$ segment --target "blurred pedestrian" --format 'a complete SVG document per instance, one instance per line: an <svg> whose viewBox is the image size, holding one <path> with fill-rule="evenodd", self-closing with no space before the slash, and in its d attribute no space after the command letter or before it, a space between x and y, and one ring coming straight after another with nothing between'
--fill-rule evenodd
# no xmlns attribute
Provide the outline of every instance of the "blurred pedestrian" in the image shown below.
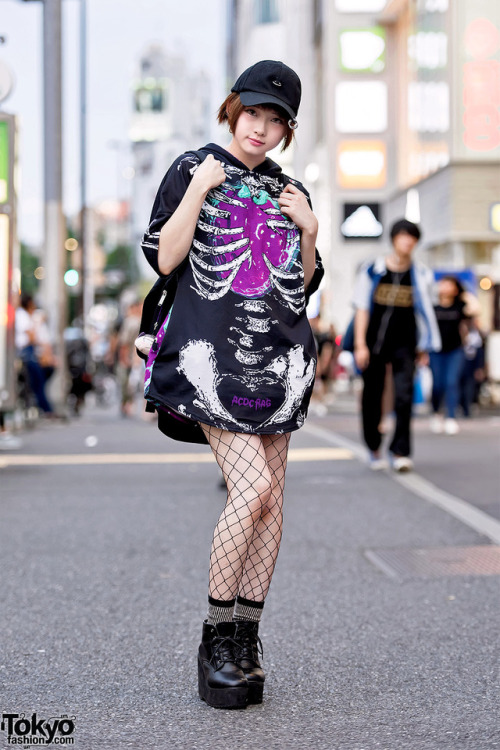
<svg viewBox="0 0 500 750"><path fill-rule="evenodd" d="M34 325L36 346L36 355L44 376L45 386L53 376L57 366L57 361L47 321L47 313L39 307L33 311L32 317Z"/></svg>
<svg viewBox="0 0 500 750"><path fill-rule="evenodd" d="M462 408L463 416L468 419L471 415L473 406L478 402L480 388L485 379L485 337L480 328L476 318L472 318L466 321L467 331L464 342L464 349L465 361L460 384L460 394L459 401Z"/></svg>
<svg viewBox="0 0 500 750"><path fill-rule="evenodd" d="M92 371L92 367L89 344L85 336L84 330L78 325L65 329L65 344L66 358L68 370L71 380L68 395L68 403L74 415L79 416L84 405L86 394L93 388Z"/></svg>
<svg viewBox="0 0 500 750"><path fill-rule="evenodd" d="M370 466L375 471L386 467L381 452L382 435L381 430L382 403L387 365L391 365L394 392L395 430L389 449L393 469L399 472L410 471L413 466L411 455L411 424L415 362L427 363L429 351L440 349L440 337L432 302L433 275L429 269L413 258L413 253L421 235L419 226L405 219L394 222L390 232L392 250L389 255L364 263L357 277L353 301L356 309L354 324L354 358L363 378L362 414L363 436L369 451Z"/></svg>
<svg viewBox="0 0 500 750"><path fill-rule="evenodd" d="M228 124L232 139L227 149L212 143L197 152L189 152L176 159L160 186L143 246L147 258L159 274L176 274L178 284L173 306L160 326L146 366L146 398L158 407L160 429L175 438L209 444L224 475L228 491L227 502L215 529L210 560L208 616L204 622L198 656L199 695L210 705L223 708L237 708L262 701L264 676L259 659L258 626L280 548L284 483L290 433L303 425L314 381L316 357L315 343L306 313L306 287L309 294L317 289L323 270L315 249L317 225L305 187L288 177L265 153L281 145L283 150L292 143L302 86L295 72L279 61L260 61L242 73L219 110L219 123Z"/></svg>
<svg viewBox="0 0 500 750"><path fill-rule="evenodd" d="M316 343L318 359L317 364L315 381L311 404L311 409L319 416L323 416L327 414L328 410L328 405L331 401L331 385L334 378L334 371L335 363L338 352L338 348L335 341L336 335L333 324L325 325L322 320L320 313L314 317L309 319Z"/></svg>
<svg viewBox="0 0 500 750"><path fill-rule="evenodd" d="M477 301L471 295L465 300L465 291L459 280L453 276L443 276L438 283L438 304L434 307L443 345L440 351L430 352L430 363L433 381L431 402L432 406L431 431L435 433L444 433L452 436L459 432L459 425L456 419L456 409L458 405L460 383L465 363L465 354L463 344L467 335L466 321L479 312ZM440 411L444 399L445 405L445 417L444 421Z"/></svg>
<svg viewBox="0 0 500 750"><path fill-rule="evenodd" d="M31 295L23 293L20 306L16 309L15 326L15 340L19 358L22 362L28 377L28 384L35 398L36 404L45 416L50 417L54 416L53 408L47 397L45 390L46 379L38 357L37 350L39 343L37 337L36 323L33 314L37 308Z"/></svg>
<svg viewBox="0 0 500 750"><path fill-rule="evenodd" d="M141 361L137 356L135 345L135 340L139 334L140 330L142 303L135 298L129 305L118 334L117 349L118 358L117 371L117 376L121 392L121 401L120 408L122 416L127 417L131 415L143 371L143 366Z"/></svg>

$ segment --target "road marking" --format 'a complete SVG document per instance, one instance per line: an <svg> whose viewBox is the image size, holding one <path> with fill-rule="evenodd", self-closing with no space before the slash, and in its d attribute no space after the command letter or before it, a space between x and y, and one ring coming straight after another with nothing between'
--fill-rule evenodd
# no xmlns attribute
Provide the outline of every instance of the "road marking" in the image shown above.
<svg viewBox="0 0 500 750"><path fill-rule="evenodd" d="M324 440L331 443L336 446L345 448L352 452L359 460L366 460L366 452L361 445L326 428L321 427L308 423L306 423L303 430Z"/></svg>
<svg viewBox="0 0 500 750"><path fill-rule="evenodd" d="M216 461L211 453L207 453L123 454L96 454L20 455L9 456L0 458L0 468L10 466L61 466L84 465L149 464L175 464L198 463L211 463ZM350 460L354 457L352 451L343 447L327 448L323 447L291 449L288 455L288 462L345 460Z"/></svg>
<svg viewBox="0 0 500 750"><path fill-rule="evenodd" d="M447 512L455 518L479 533L485 535L495 543L500 545L500 522L488 514L468 502L441 489L417 473L413 472L404 476L390 471L385 473L395 481L418 496ZM361 461L366 463L366 451L361 445L330 430L316 425L306 424L303 429L307 432L336 446L343 447L349 450Z"/></svg>
<svg viewBox="0 0 500 750"><path fill-rule="evenodd" d="M409 489L415 494L425 499L444 510L471 528L485 535L497 544L500 544L500 522L471 504L441 489L417 473L403 475L394 474L392 478L403 486Z"/></svg>

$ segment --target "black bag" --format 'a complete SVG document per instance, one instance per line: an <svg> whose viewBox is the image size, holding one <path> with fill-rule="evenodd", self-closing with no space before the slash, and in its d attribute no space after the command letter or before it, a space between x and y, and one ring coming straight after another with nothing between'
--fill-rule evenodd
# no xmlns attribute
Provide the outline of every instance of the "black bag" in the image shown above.
<svg viewBox="0 0 500 750"><path fill-rule="evenodd" d="M140 333L135 342L137 355L147 361L150 349L158 332L158 328L167 315L173 304L178 284L178 280L188 261L187 257L172 273L167 276L158 279L144 300L143 304L140 328Z"/></svg>

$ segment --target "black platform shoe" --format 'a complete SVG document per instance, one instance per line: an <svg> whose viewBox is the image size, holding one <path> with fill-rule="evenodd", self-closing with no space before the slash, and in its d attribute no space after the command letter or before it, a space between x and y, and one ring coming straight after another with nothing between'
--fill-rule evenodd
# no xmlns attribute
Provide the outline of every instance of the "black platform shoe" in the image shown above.
<svg viewBox="0 0 500 750"><path fill-rule="evenodd" d="M258 631L259 623L250 621L237 621L235 639L238 644L239 648L237 655L237 660L248 682L248 703L256 704L262 702L265 677L264 672L259 661L259 654L263 655L262 643L258 635Z"/></svg>
<svg viewBox="0 0 500 750"><path fill-rule="evenodd" d="M198 659L198 681L200 698L214 708L245 708L247 704L248 692L248 682L238 662L239 644L235 641L236 623L220 623L214 627L205 621L203 624L202 641L199 648Z"/></svg>

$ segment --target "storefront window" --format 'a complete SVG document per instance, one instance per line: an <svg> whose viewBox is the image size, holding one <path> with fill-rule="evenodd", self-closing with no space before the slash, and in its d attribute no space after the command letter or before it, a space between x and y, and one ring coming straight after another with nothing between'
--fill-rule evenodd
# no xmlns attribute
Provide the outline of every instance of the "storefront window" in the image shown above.
<svg viewBox="0 0 500 750"><path fill-rule="evenodd" d="M134 94L134 108L136 112L144 113L145 112L153 112L157 113L163 111L167 108L166 91L162 85L154 84L156 85L140 85L136 87Z"/></svg>

